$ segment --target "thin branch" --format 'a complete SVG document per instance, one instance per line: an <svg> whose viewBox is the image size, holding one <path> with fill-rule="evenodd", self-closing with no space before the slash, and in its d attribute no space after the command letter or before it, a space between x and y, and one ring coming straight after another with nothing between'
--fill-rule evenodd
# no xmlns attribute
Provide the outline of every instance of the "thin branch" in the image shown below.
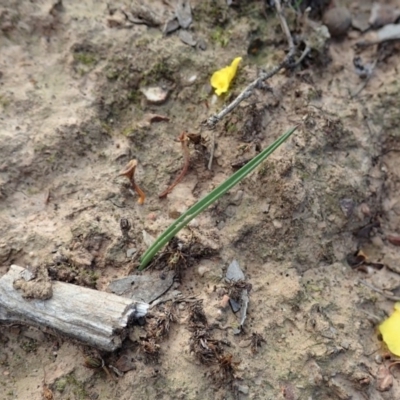
<svg viewBox="0 0 400 400"><path fill-rule="evenodd" d="M255 88L259 87L262 82L272 77L282 69L290 65L291 60L295 52L295 48L293 40L285 18L283 14L280 0L275 0L275 5L278 17L283 31L286 37L289 47L289 51L283 61L268 72L265 71L261 72L257 79L248 85L230 104L217 114L213 115L206 121L206 125L211 129L228 114L232 111L244 100L251 96Z"/></svg>
<svg viewBox="0 0 400 400"><path fill-rule="evenodd" d="M300 57L296 60L297 61L289 66L292 68L293 68L301 64L301 63L307 56L310 53L311 49L309 46L306 46L306 47L303 51Z"/></svg>
<svg viewBox="0 0 400 400"><path fill-rule="evenodd" d="M211 170L212 168L213 159L215 148L215 132L213 129L211 139L210 152L210 156L208 164L208 170Z"/></svg>
<svg viewBox="0 0 400 400"><path fill-rule="evenodd" d="M384 290L377 288L374 286L363 280L359 280L359 284L360 283L372 290L380 294L386 298L393 301L400 301L400 297L398 296L397 296L386 294Z"/></svg>
<svg viewBox="0 0 400 400"><path fill-rule="evenodd" d="M275 0L275 4L278 15L282 29L287 39L289 46L289 53L295 49L294 43L289 29L285 18L283 14L282 8L281 5L280 0Z"/></svg>
<svg viewBox="0 0 400 400"><path fill-rule="evenodd" d="M181 171L174 181L173 182L164 192L159 195L159 198L165 198L173 189L178 183L180 183L186 174L188 170L190 161L190 154L187 145L188 138L186 132L182 132L177 140L181 142L184 159L184 165Z"/></svg>

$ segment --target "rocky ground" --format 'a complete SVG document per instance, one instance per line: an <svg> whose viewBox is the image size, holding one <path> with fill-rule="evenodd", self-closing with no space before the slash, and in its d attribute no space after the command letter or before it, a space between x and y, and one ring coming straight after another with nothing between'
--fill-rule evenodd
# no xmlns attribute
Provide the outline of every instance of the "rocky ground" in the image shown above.
<svg viewBox="0 0 400 400"><path fill-rule="evenodd" d="M152 237L156 237L181 213L233 173L235 164L254 156L292 126L299 125L298 131L252 174L192 222L144 274L160 279L171 269L176 277L172 289L181 295L151 308L144 325L133 328L120 351L110 354L95 351L58 334L19 324L3 324L0 328L0 399L9 399L308 399L400 399L400 367L392 367L393 386L384 386L390 378L382 379L382 367L393 360L379 337L376 325L392 312L394 301L387 297L400 295L399 241L399 126L400 116L399 45L396 41L367 46L358 45L375 33L359 31L367 26L373 2L343 1L353 17L353 25L345 28L343 36L325 40L318 31L324 18L317 8L310 13L317 26L300 16L306 2L283 6L296 46L295 60L309 44L313 50L295 67L279 72L211 130L202 123L233 100L260 72L280 63L289 49L274 9L262 1L191 1L192 22L189 29L163 34L164 23L175 14L175 1L152 0L141 9L138 2L74 1L43 1L2 0L0 7L0 271L3 276L11 264L46 267L52 279L104 290L112 280L136 272L137 261ZM243 332L235 335L239 323L226 302L233 289L224 280L226 269L235 258L244 272L250 301ZM212 94L210 75L239 56L244 57L230 91L219 98ZM183 130L198 140L189 144L190 164L186 175L165 200L158 198L182 168L181 146L176 140ZM131 159L139 160L135 179L147 195L142 206L125 178L117 175ZM91 360L103 358L109 371L87 367ZM364 81L355 65L370 66L374 71ZM150 101L149 87L158 87L159 104ZM131 226L128 236L121 232L121 220L128 220ZM327 46L315 45L315 37Z"/></svg>

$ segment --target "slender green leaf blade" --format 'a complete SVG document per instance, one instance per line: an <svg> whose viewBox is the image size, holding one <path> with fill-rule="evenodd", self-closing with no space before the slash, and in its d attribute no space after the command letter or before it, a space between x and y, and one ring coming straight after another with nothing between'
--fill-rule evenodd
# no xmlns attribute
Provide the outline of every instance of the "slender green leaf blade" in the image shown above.
<svg viewBox="0 0 400 400"><path fill-rule="evenodd" d="M142 257L139 270L143 270L149 263L157 252L163 248L175 235L193 219L238 183L251 172L293 134L297 128L297 125L289 130L279 138L271 145L265 149L211 192L200 200L170 225L156 240L149 248Z"/></svg>

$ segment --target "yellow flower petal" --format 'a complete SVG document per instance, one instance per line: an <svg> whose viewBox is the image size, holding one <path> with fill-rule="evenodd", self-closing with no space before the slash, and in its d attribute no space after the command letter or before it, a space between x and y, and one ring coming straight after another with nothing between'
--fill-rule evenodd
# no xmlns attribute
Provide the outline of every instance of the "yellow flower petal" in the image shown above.
<svg viewBox="0 0 400 400"><path fill-rule="evenodd" d="M214 73L211 78L211 84L215 89L215 91L218 96L228 91L231 82L236 74L238 65L242 59L241 57L237 57L232 61L231 65L221 69L215 72Z"/></svg>
<svg viewBox="0 0 400 400"><path fill-rule="evenodd" d="M397 356L400 356L400 303L396 303L394 307L395 309L392 315L388 318L382 323L380 324L379 329L382 335L383 339L391 353Z"/></svg>

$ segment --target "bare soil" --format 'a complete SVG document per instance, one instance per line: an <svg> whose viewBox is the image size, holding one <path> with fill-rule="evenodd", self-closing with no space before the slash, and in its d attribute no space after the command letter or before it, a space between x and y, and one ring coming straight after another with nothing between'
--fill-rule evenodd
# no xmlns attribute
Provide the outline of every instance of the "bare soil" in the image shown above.
<svg viewBox="0 0 400 400"><path fill-rule="evenodd" d="M234 99L262 68L267 70L282 60L288 47L275 14L260 1L244 2L237 8L228 8L225 1L191 1L194 21L190 31L207 46L205 50L183 44L176 32L164 37L161 28L135 24L129 27L118 26L118 10L130 2L109 3L103 0L65 1L61 8L50 1L2 0L0 8L0 273L4 274L10 265L46 266L52 278L105 291L110 281L134 272L138 261L127 257L127 250L135 248L139 256L146 248L144 233L156 237L182 212L233 173L232 164L255 155L293 125L300 124L296 133L252 174L180 233L178 247L171 247L147 273L159 277L170 268L177 272L174 288L182 292L181 300L153 307L145 325L135 327L122 349L114 354L99 354L55 333L21 325L0 326L0 399L39 399L47 395L59 400L86 399L390 399L400 398L400 368L393 367L393 388L380 392L377 374L387 353L375 326L392 311L394 303L359 282L363 281L400 296L399 248L387 241L387 235L400 233L400 165L397 158L400 147L400 91L398 42L358 49L361 33L352 28L343 40L331 40L326 54L314 54L293 70L281 72L268 81L271 89L259 90L219 123L213 132L201 123ZM223 279L226 267L237 258L251 287L248 314L242 334L234 335L238 318L220 305L229 289ZM238 56L244 57L232 88L226 96L213 97L209 83L211 74ZM188 174L166 199L158 199L183 166L180 144L175 140L182 131L201 135L201 142L190 146L191 159ZM137 181L148 197L142 206L119 171L132 159L138 159ZM358 54L366 64L380 57L372 77L357 97L353 95L364 82L354 71L353 60ZM128 371L113 379L102 369L87 369L88 358L101 356L109 366L125 366ZM139 89L155 85L169 90L169 98L160 105L149 104ZM354 16L366 20L373 2L344 1ZM214 344L216 359L202 360L201 337L195 327L205 327L208 343ZM164 19L175 10L167 1L146 1L147 6ZM348 264L362 250L369 265L354 269ZM249 44L258 37L265 41L263 48L248 56ZM127 219L132 227L127 238L120 230L120 219ZM151 113L166 116L170 121L149 122ZM207 168L214 136L216 144L211 171ZM288 11L288 23L295 32L295 13Z"/></svg>

